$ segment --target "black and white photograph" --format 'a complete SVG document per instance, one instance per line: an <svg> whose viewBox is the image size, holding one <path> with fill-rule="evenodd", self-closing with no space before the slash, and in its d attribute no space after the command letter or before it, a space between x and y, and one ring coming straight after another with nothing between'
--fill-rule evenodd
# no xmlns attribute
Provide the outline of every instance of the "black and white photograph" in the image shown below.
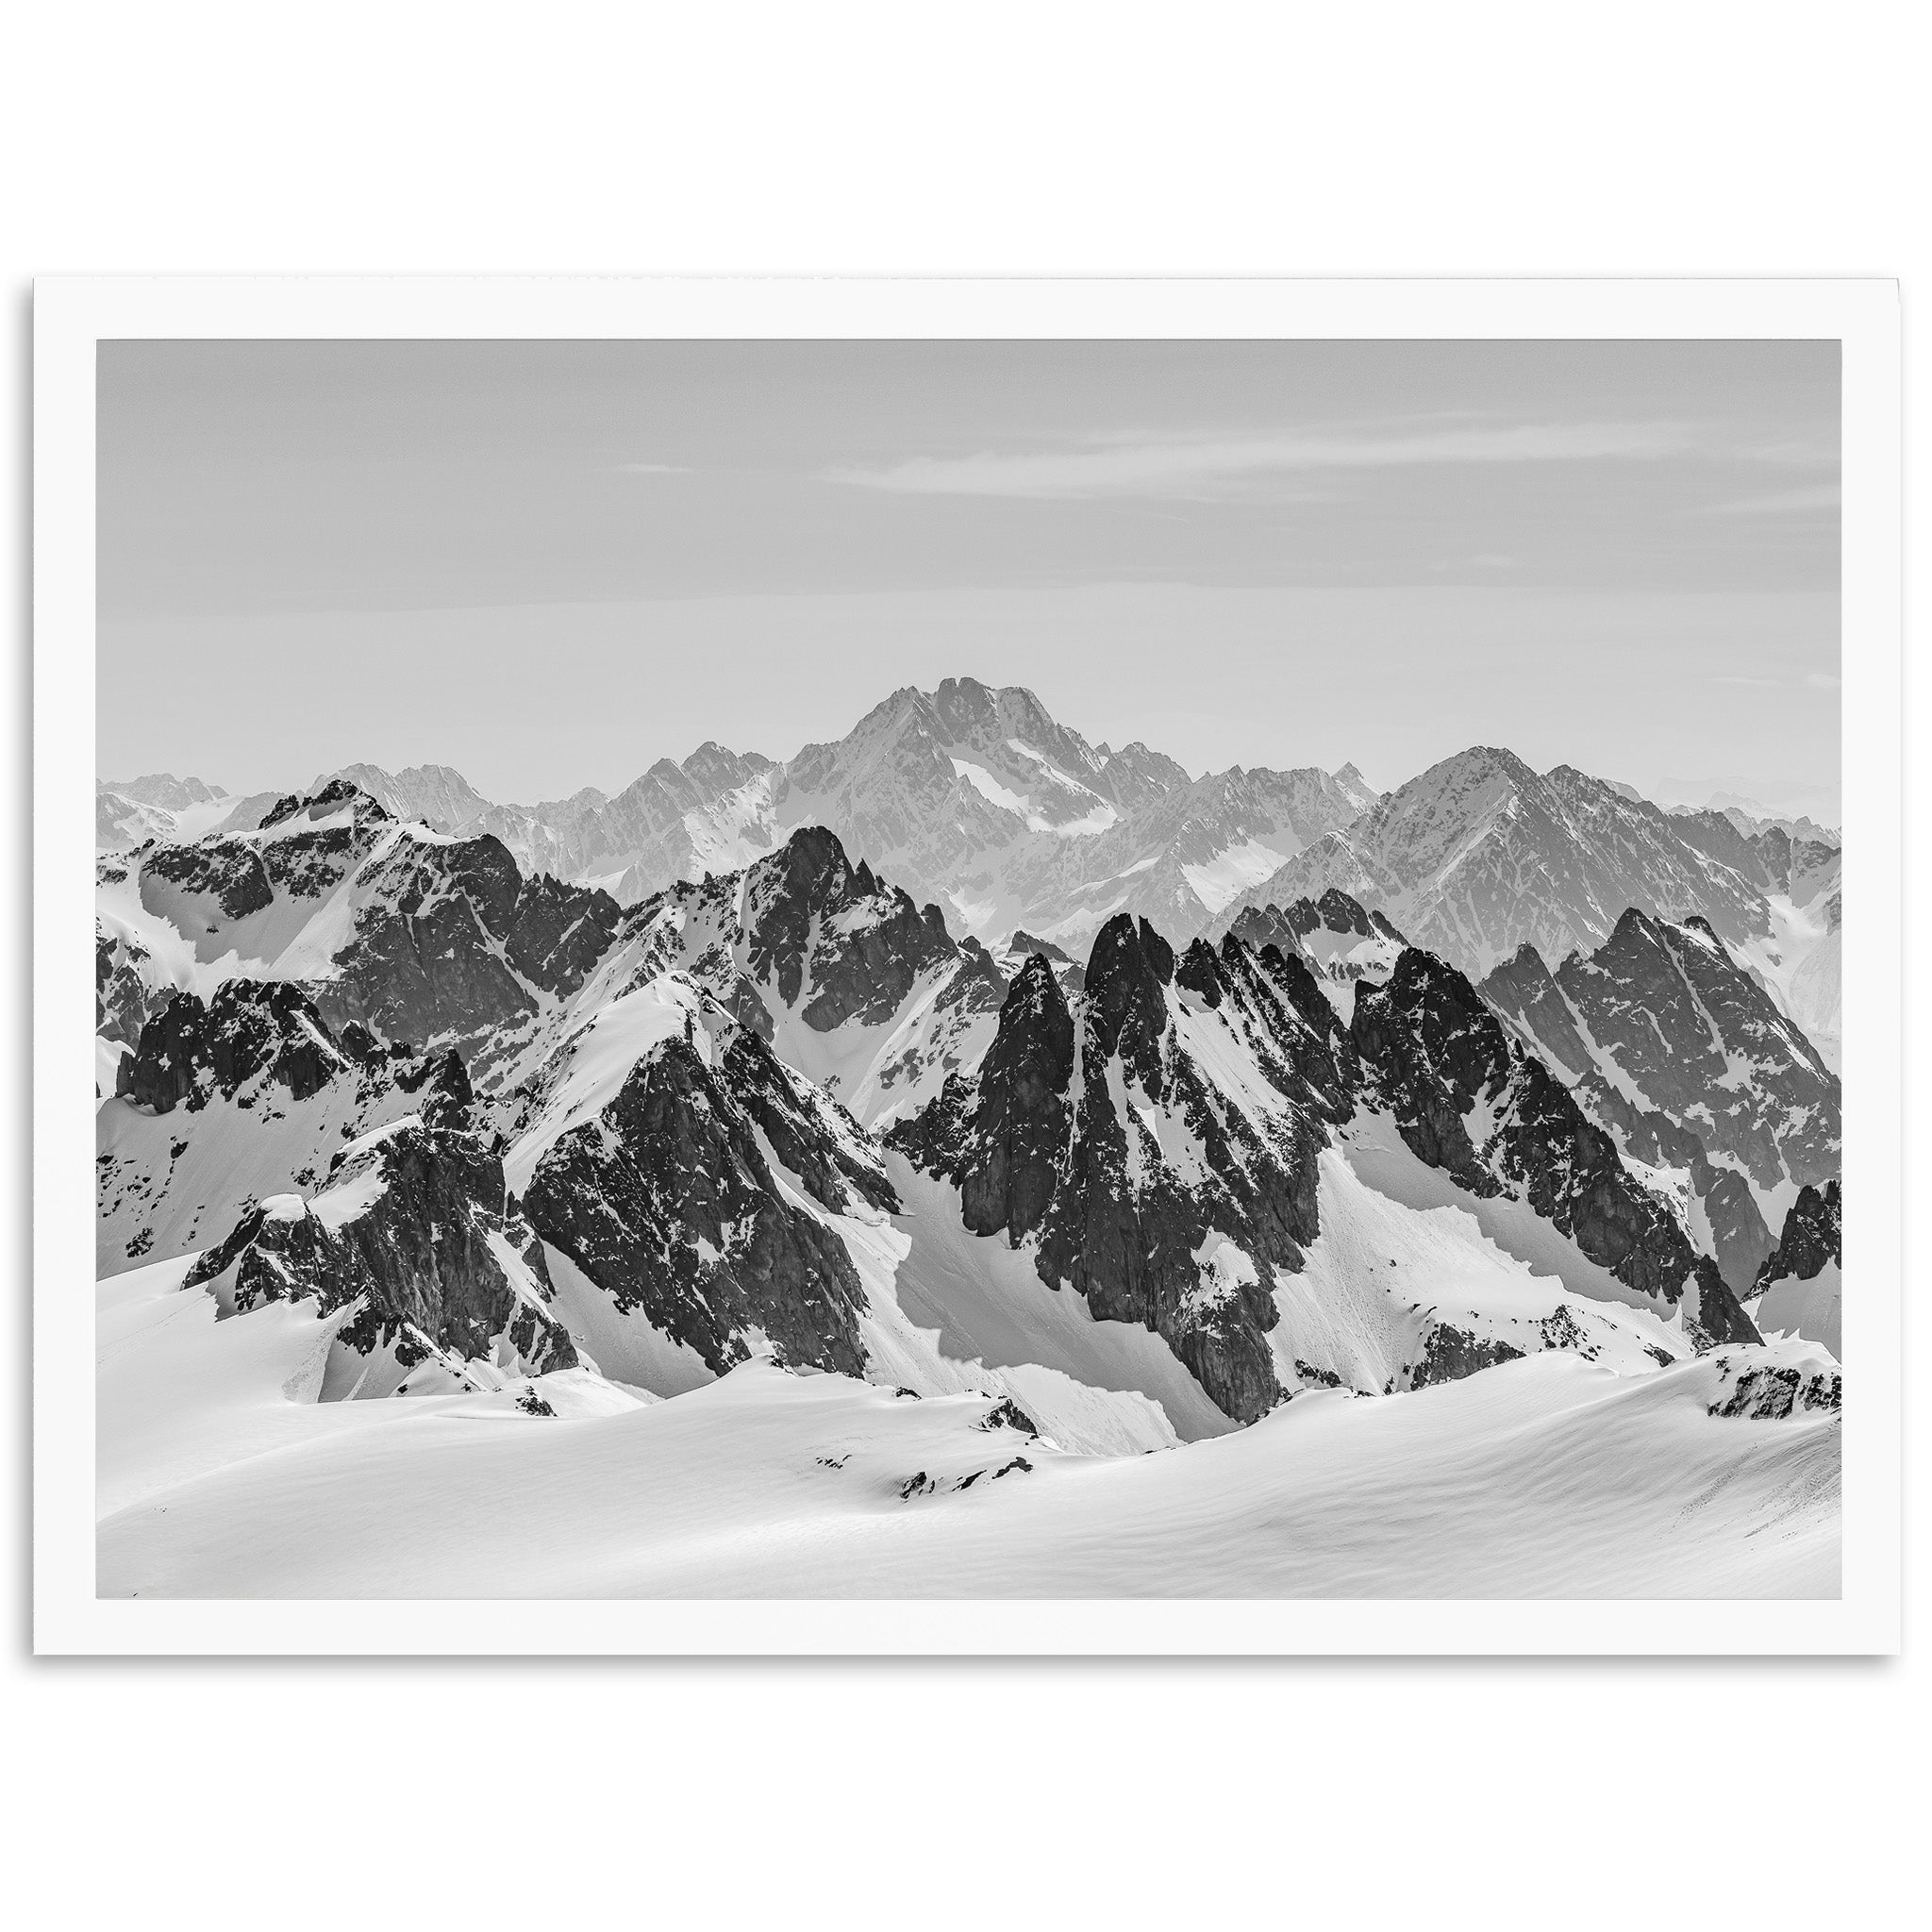
<svg viewBox="0 0 1932 1932"><path fill-rule="evenodd" d="M11 1138L13 1637L0 1673L9 1901L29 1926L925 1928L1344 1925L1352 1932L1711 1932L1746 1915L1860 1932L1923 1918L1925 1419L1927 729L1929 133L1911 16L1890 0L1816 6L1019 6L260 7L102 5L10 16L0 249L9 248L9 733Z"/></svg>
<svg viewBox="0 0 1932 1932"><path fill-rule="evenodd" d="M95 358L94 1580L101 1600L1839 1600L1842 1589L1842 1434L1885 1360L1885 1290L1844 1264L1846 970L1868 908L1844 892L1841 342L1829 337L958 337L101 340Z"/></svg>

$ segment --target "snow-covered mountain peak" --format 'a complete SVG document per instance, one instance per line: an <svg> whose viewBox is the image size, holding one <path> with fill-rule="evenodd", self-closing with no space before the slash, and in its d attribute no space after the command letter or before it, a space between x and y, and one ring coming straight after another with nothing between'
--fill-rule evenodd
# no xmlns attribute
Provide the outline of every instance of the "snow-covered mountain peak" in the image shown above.
<svg viewBox="0 0 1932 1932"><path fill-rule="evenodd" d="M179 777L168 773L157 773L125 780L102 780L97 789L114 792L125 799L175 812L196 806L211 805L230 795L221 786L210 786L193 776Z"/></svg>

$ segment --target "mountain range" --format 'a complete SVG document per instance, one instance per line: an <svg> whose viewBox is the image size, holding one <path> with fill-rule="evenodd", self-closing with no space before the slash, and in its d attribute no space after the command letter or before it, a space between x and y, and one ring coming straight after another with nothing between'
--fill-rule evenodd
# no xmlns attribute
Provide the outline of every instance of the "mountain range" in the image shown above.
<svg viewBox="0 0 1932 1932"><path fill-rule="evenodd" d="M941 911L949 926L997 949L1018 930L1078 955L1108 917L1126 911L1181 941L1336 890L1478 979L1529 943L1550 961L1603 943L1627 908L1670 920L1702 916L1835 1064L1840 1028L1840 844L1807 821L1757 821L1736 809L1662 809L1623 786L1561 766L1540 775L1506 749L1474 746L1382 796L1355 769L1230 770L1198 778L1149 746L1092 744L1050 716L1031 692L962 679L893 692L837 741L808 745L784 763L707 742L681 764L663 758L614 798L592 789L532 807L492 804L450 767L346 767L299 789L308 794L341 777L398 819L456 836L493 835L523 870L600 889L629 907L679 881L737 871L808 824L832 830L848 853ZM280 793L229 801L199 782L159 776L101 790L101 849L256 828Z"/></svg>
<svg viewBox="0 0 1932 1932"><path fill-rule="evenodd" d="M1831 1060L1790 1011L1798 912L1839 901L1837 847L1717 813L1670 814L1574 771L1538 775L1507 752L1476 749L1383 796L1343 771L1233 771L1199 780L1146 746L1089 745L1023 692L959 681L891 695L843 739L779 763L710 746L620 792L525 809L491 804L447 768L348 768L264 804L152 777L112 793L200 832L111 845L96 861L97 1275L128 1308L158 1291L204 1296L223 1335L308 1337L288 1400L466 1403L522 1422L626 1414L772 1365L974 1407L986 1456L955 1441L892 1480L890 1502L1025 1484L1047 1458L1124 1457L1263 1425L1280 1410L1429 1391L1553 1356L1618 1380L1665 1376L1708 1357L1699 1414L1808 1426L1839 1407L1840 1096Z"/></svg>

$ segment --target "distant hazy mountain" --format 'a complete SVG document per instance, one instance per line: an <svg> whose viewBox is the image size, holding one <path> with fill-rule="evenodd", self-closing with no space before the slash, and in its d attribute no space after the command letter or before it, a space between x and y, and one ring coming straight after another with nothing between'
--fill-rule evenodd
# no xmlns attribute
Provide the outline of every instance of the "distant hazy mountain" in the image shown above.
<svg viewBox="0 0 1932 1932"><path fill-rule="evenodd" d="M225 792L192 776L182 778L162 772L128 780L101 780L96 785L96 847L100 850L127 849L152 838L192 839L213 827L234 804Z"/></svg>
<svg viewBox="0 0 1932 1932"><path fill-rule="evenodd" d="M1244 908L1283 906L1337 889L1387 916L1408 939L1479 978L1527 942L1548 959L1601 945L1628 908L1674 920L1698 915L1754 966L1789 977L1790 960L1807 942L1773 903L1793 891L1791 842L1780 832L1782 858L1752 842L1720 812L1679 817L1567 766L1539 774L1507 750L1478 746L1443 761L1391 793L1351 824L1317 841L1221 912L1215 929L1231 926ZM1821 848L1799 857L1796 891L1806 891L1835 856Z"/></svg>

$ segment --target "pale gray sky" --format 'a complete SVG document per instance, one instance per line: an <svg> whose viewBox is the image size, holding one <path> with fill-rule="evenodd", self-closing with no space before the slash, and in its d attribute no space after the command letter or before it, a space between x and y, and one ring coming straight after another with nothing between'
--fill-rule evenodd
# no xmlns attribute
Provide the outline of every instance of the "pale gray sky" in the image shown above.
<svg viewBox="0 0 1932 1932"><path fill-rule="evenodd" d="M892 687L958 675L1030 685L1061 719L1094 740L1143 738L1193 768L1354 760L1385 786L1471 742L1507 742L1539 767L1565 760L1628 781L1746 775L1762 794L1838 784L1838 352L1836 343L131 343L102 344L99 367L99 769L190 771L239 791L296 782L345 761L454 763L490 795L524 800L622 784L708 737L777 757L842 731Z"/></svg>

